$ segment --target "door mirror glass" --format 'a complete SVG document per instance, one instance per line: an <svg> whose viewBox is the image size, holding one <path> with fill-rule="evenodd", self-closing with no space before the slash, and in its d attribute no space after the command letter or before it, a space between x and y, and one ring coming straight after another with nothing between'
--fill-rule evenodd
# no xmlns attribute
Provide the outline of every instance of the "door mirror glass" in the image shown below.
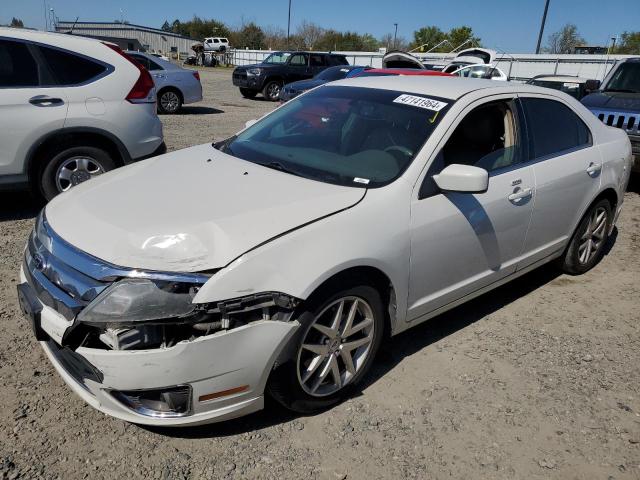
<svg viewBox="0 0 640 480"><path fill-rule="evenodd" d="M438 175L434 175L433 179L438 187L444 191L448 191L468 193L481 193L486 191L488 187L489 177L487 170L475 166L458 164L453 164L444 168Z"/></svg>
<svg viewBox="0 0 640 480"><path fill-rule="evenodd" d="M585 81L585 90L589 92L592 92L598 90L601 84L602 83L598 80L592 79Z"/></svg>

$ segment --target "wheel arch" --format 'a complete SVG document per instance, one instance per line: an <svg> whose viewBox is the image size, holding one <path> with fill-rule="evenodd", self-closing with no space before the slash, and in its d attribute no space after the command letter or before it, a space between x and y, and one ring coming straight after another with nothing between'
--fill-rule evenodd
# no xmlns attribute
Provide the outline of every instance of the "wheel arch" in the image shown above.
<svg viewBox="0 0 640 480"><path fill-rule="evenodd" d="M127 149L119 139L109 132L96 128L86 127L60 129L50 132L34 143L27 154L27 161L25 165L25 172L31 185L38 181L38 176L46 161L45 152L59 151L63 148L86 145L101 148L108 152L119 167L131 162L131 157Z"/></svg>

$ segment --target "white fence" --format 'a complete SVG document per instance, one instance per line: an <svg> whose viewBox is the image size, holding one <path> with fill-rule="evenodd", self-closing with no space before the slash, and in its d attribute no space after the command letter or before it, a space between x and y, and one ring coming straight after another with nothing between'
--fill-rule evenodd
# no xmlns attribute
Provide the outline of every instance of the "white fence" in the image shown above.
<svg viewBox="0 0 640 480"><path fill-rule="evenodd" d="M526 80L540 74L557 74L576 75L581 77L601 80L617 60L629 57L625 55L575 55L527 54L499 54L497 56L497 66L501 69L511 78L515 80ZM233 50L229 52L233 66L259 63L267 57L272 52L263 50ZM378 52L341 52L337 51L333 53L344 54L347 58L350 64L376 67L380 69L383 55ZM415 53L424 63L441 64L446 63L454 57L450 54L425 54Z"/></svg>

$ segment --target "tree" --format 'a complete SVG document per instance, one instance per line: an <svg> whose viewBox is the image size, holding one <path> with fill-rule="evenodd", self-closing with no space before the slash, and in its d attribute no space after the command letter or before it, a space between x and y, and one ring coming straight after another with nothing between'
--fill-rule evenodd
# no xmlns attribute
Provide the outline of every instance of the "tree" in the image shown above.
<svg viewBox="0 0 640 480"><path fill-rule="evenodd" d="M465 44L462 49L466 48L470 48L474 46L480 46L481 42L480 38L475 36L471 27L466 26L462 26L453 28L448 32L447 37L452 46L451 48L456 48L463 44Z"/></svg>
<svg viewBox="0 0 640 480"><path fill-rule="evenodd" d="M172 32L172 27L166 19L161 28L162 31L168 32Z"/></svg>
<svg viewBox="0 0 640 480"><path fill-rule="evenodd" d="M558 31L552 34L548 38L548 44L546 50L548 53L557 54L570 54L574 52L574 48L585 43L585 41L578 32L576 25L572 24L566 24Z"/></svg>
<svg viewBox="0 0 640 480"><path fill-rule="evenodd" d="M614 53L619 54L623 54L640 55L640 31L632 32L625 32L621 36L620 43L614 48Z"/></svg>
<svg viewBox="0 0 640 480"><path fill-rule="evenodd" d="M230 37L230 30L224 23L214 19L203 19L194 15L192 19L183 23L176 19L172 25L172 32L195 39L201 40L209 36Z"/></svg>
<svg viewBox="0 0 640 480"><path fill-rule="evenodd" d="M312 50L325 33L325 30L321 27L311 22L307 22L305 19L300 25L297 30L297 34L302 40L305 46L308 50Z"/></svg>
<svg viewBox="0 0 640 480"><path fill-rule="evenodd" d="M439 28L435 26L427 26L413 32L413 41L411 45L412 48L420 49L422 51L428 51L448 38L447 34ZM431 51L438 52L443 52L451 50L452 47L448 47L446 43Z"/></svg>
<svg viewBox="0 0 640 480"><path fill-rule="evenodd" d="M286 31L280 27L270 25L264 28L263 27L264 39L264 43L266 48L272 50L281 50L287 48L286 41Z"/></svg>
<svg viewBox="0 0 640 480"><path fill-rule="evenodd" d="M229 35L232 46L238 48L261 49L265 47L265 35L262 29L258 25L253 22L246 23L238 30L230 33Z"/></svg>
<svg viewBox="0 0 640 480"><path fill-rule="evenodd" d="M24 28L24 26L23 21L15 17L13 17L9 26L11 27L18 28Z"/></svg>

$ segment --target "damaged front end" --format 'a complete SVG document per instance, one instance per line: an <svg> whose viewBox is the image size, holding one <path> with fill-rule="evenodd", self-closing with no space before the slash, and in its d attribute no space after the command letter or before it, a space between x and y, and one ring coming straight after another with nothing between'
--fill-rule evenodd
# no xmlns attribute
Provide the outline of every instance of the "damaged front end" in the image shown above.
<svg viewBox="0 0 640 480"><path fill-rule="evenodd" d="M206 303L192 303L198 291L216 273L182 273L143 271L114 266L76 249L55 233L41 213L27 245L21 275L24 283L17 287L24 302L38 303L32 310L32 324L49 358L67 383L91 405L108 414L137 423L175 425L204 423L230 418L262 408L264 386L276 357L299 324L291 319L300 300L280 292L256 293L238 298Z"/></svg>

